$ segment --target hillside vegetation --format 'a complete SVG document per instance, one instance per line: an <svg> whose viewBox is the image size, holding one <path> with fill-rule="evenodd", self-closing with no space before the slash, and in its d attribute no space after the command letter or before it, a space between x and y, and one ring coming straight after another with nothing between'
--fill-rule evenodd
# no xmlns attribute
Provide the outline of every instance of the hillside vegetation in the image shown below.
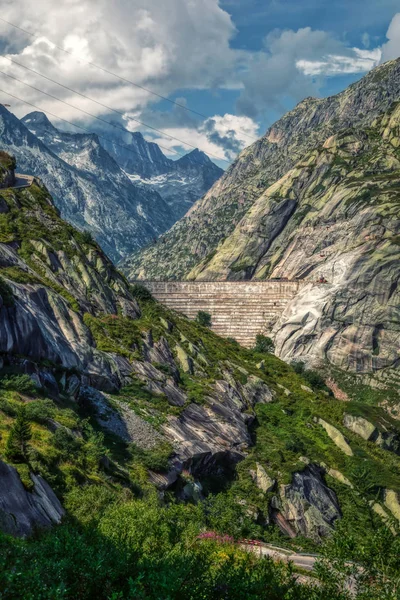
<svg viewBox="0 0 400 600"><path fill-rule="evenodd" d="M398 591L394 583L398 565L397 539L393 536L399 516L400 468L398 423L388 413L381 394L364 398L350 378L342 382L352 400L346 403L335 398L317 373L286 364L263 348L247 350L155 302L145 288L130 285L91 238L61 220L45 187L36 183L29 188L0 190L0 475L7 484L0 489L0 598L262 598L347 598L349 561L354 561L361 598L395 598ZM296 582L290 569L244 551L236 541L251 537L300 550L326 552L330 558L318 570L319 586ZM197 537L207 531L215 532L210 541Z"/></svg>

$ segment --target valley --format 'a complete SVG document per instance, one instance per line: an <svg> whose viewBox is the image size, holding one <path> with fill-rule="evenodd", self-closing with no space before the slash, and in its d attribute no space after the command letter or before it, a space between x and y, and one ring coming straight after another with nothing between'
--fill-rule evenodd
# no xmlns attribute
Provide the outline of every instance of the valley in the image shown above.
<svg viewBox="0 0 400 600"><path fill-rule="evenodd" d="M381 64L341 93L324 99L306 98L238 156L226 174L198 149L173 162L138 132L104 142L97 134L78 134L56 128L41 111L18 118L0 105L0 600L127 600L140 599L397 600L400 592L400 491L399 326L400 59Z"/></svg>

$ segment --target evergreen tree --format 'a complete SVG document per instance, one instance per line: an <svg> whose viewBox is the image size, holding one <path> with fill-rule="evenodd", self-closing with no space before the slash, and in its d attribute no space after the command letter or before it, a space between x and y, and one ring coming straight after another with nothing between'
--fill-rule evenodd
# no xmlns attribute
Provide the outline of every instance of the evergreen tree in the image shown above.
<svg viewBox="0 0 400 600"><path fill-rule="evenodd" d="M28 448L28 443L32 436L31 425L27 415L25 406L23 405L18 409L17 417L12 427L7 441L6 450L6 455L8 459L26 461Z"/></svg>

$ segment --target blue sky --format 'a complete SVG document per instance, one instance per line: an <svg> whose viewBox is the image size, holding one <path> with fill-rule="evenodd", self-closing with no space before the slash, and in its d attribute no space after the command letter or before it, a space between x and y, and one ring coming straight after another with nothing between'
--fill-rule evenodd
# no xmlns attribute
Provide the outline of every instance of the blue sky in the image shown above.
<svg viewBox="0 0 400 600"><path fill-rule="evenodd" d="M337 93L382 62L400 56L400 0L268 0L113 0L60 0L56 3L51 0L19 0L3 3L1 17L32 33L28 34L0 21L0 88L14 94L12 109L19 117L32 110L24 102L28 101L42 110L56 114L50 120L63 127L62 118L114 136L117 132L103 122L111 120L131 131L141 131L148 139L157 141L173 159L195 146L205 151L225 168L239 151L264 132L269 125L306 96L325 96ZM157 98L146 89L167 97L203 115L199 115ZM161 133L140 125L138 120L159 129ZM7 78L7 74L17 77L20 81ZM93 62L104 70L88 65Z"/></svg>

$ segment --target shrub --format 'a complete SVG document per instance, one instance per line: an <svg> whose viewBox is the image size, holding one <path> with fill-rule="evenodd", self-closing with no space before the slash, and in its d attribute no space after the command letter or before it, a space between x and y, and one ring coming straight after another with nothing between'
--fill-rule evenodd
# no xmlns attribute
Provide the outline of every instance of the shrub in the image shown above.
<svg viewBox="0 0 400 600"><path fill-rule="evenodd" d="M53 443L56 448L61 452L64 457L68 457L77 453L80 447L79 441L64 427L59 427L55 432L53 438Z"/></svg>
<svg viewBox="0 0 400 600"><path fill-rule="evenodd" d="M82 232L80 237L83 244L92 244L94 240L93 241L93 237L90 231L86 230L85 230Z"/></svg>
<svg viewBox="0 0 400 600"><path fill-rule="evenodd" d="M294 371L298 374L303 374L305 369L305 365L304 362L298 361L292 361L290 364Z"/></svg>
<svg viewBox="0 0 400 600"><path fill-rule="evenodd" d="M199 311L196 318L197 323L205 327L211 327L212 323L211 315L208 312L204 311Z"/></svg>
<svg viewBox="0 0 400 600"><path fill-rule="evenodd" d="M37 392L37 387L29 376L25 374L17 375L6 376L0 379L0 389L9 390L17 392L22 394L33 395Z"/></svg>
<svg viewBox="0 0 400 600"><path fill-rule="evenodd" d="M147 450L140 448L133 444L131 444L130 448L133 458L138 460L148 469L156 471L164 471L168 470L169 463L168 462L173 451L169 443L165 442Z"/></svg>
<svg viewBox="0 0 400 600"><path fill-rule="evenodd" d="M150 301L154 300L154 299L150 291L144 286L140 284L136 283L135 284L130 286L130 291L132 296L137 299L139 300L146 301Z"/></svg>
<svg viewBox="0 0 400 600"><path fill-rule="evenodd" d="M16 461L26 461L28 452L28 443L32 436L31 425L26 413L26 408L24 405L19 408L16 419L10 431L6 447L6 457L11 460Z"/></svg>
<svg viewBox="0 0 400 600"><path fill-rule="evenodd" d="M26 409L29 420L42 424L47 422L47 420L53 417L55 411L53 403L49 400L38 399L28 403Z"/></svg>
<svg viewBox="0 0 400 600"><path fill-rule="evenodd" d="M274 344L271 338L265 336L261 334L260 334L256 336L256 343L254 347L254 351L260 353L273 353L274 351Z"/></svg>
<svg viewBox="0 0 400 600"><path fill-rule="evenodd" d="M10 307L14 305L14 298L12 290L10 286L5 282L3 278L0 277L0 295L3 301L5 307Z"/></svg>

